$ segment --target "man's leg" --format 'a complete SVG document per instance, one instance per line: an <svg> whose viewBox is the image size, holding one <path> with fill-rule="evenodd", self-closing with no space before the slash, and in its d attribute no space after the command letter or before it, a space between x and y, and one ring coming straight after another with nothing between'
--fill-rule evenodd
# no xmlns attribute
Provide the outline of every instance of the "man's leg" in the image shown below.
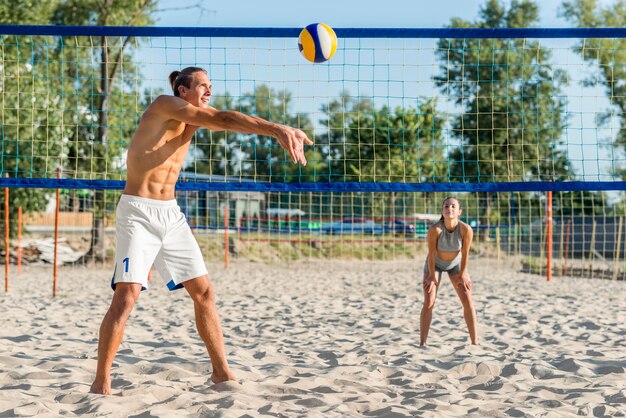
<svg viewBox="0 0 626 418"><path fill-rule="evenodd" d="M110 306L101 324L99 333L98 354L97 370L95 379L91 387L90 392L100 394L111 395L111 384L110 371L115 356L123 337L126 321L139 297L141 290L141 285L136 283L117 283L113 298Z"/></svg>
<svg viewBox="0 0 626 418"><path fill-rule="evenodd" d="M200 336L204 342L211 360L213 369L211 380L215 383L231 380L236 380L236 378L229 368L226 358L222 329L221 330L220 320L215 303L215 296L213 287L206 275L184 282L183 285L191 297L194 303L196 326Z"/></svg>

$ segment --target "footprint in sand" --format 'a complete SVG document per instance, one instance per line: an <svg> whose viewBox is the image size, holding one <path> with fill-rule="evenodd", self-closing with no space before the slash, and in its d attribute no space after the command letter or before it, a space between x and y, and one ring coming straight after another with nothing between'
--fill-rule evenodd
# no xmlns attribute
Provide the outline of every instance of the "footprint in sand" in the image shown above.
<svg viewBox="0 0 626 418"><path fill-rule="evenodd" d="M234 381L224 381L226 382L222 382L215 384L211 384L210 389L216 392L238 392L242 390L243 388L242 383Z"/></svg>

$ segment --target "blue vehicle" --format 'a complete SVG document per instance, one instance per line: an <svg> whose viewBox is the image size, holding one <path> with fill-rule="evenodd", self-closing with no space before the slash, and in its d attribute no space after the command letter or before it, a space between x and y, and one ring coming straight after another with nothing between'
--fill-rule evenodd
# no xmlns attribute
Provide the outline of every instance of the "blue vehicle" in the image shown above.
<svg viewBox="0 0 626 418"><path fill-rule="evenodd" d="M415 237L416 230L415 225L399 219L393 219L392 221L386 224L385 229L388 233L392 233L399 236L411 237Z"/></svg>
<svg viewBox="0 0 626 418"><path fill-rule="evenodd" d="M321 229L322 233L331 235L350 234L357 234L380 235L383 233L383 227L375 223L373 220L364 218L344 218L343 220L324 225Z"/></svg>

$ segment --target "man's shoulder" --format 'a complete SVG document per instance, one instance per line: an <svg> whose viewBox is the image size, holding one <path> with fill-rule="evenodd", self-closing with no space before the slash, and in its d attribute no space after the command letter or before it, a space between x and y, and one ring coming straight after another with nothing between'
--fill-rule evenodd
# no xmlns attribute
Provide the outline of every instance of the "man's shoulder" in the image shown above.
<svg viewBox="0 0 626 418"><path fill-rule="evenodd" d="M171 95L167 95L163 94L156 97L149 106L148 109L155 108L157 108L161 106L165 106L176 103L180 102L181 99Z"/></svg>
<svg viewBox="0 0 626 418"><path fill-rule="evenodd" d="M143 113L143 117L157 117L169 119L170 117L171 109L181 106L180 99L174 96L168 95L160 95L153 100Z"/></svg>
<svg viewBox="0 0 626 418"><path fill-rule="evenodd" d="M175 119L190 112L209 110L216 110L210 106L208 106L204 109L188 102L182 98L170 95L160 95L152 101L146 111L151 111L163 114Z"/></svg>

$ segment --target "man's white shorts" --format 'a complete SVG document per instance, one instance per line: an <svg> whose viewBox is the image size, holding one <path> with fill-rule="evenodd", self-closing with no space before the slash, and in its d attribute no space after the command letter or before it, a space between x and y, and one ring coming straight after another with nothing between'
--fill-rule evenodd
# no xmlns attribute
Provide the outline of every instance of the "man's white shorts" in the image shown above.
<svg viewBox="0 0 626 418"><path fill-rule="evenodd" d="M113 290L117 283L140 283L144 291L148 286L148 275L153 264L170 290L182 288L182 282L208 274L200 249L185 218L175 200L164 201L122 194L116 212L116 263L111 283Z"/></svg>

